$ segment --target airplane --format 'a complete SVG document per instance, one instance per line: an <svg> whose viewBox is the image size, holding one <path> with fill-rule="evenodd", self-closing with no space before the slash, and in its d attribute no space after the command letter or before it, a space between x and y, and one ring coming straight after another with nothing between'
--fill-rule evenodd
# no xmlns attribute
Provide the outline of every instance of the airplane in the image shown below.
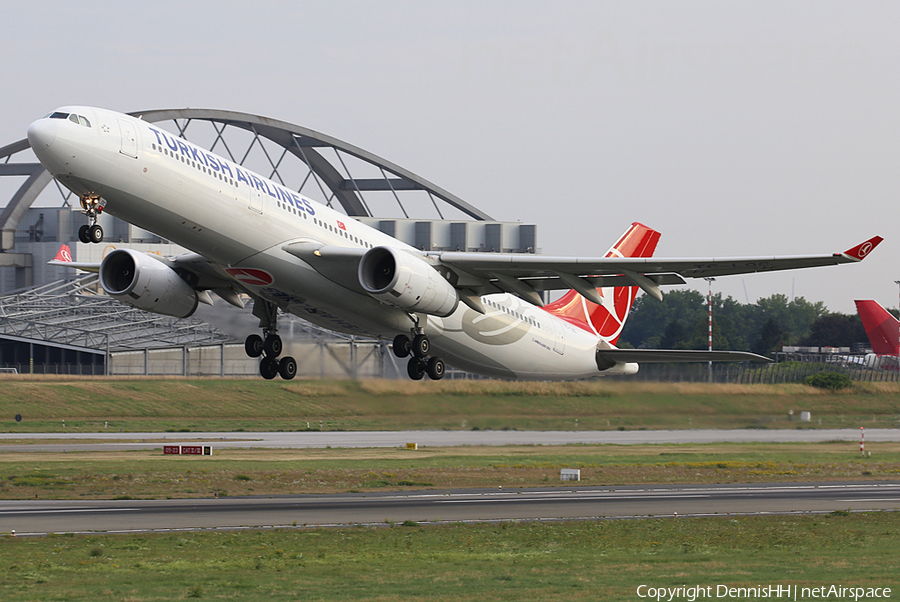
<svg viewBox="0 0 900 602"><path fill-rule="evenodd" d="M898 370L898 354L900 354L900 321L892 315L882 306L874 300L856 300L855 304L871 345L873 353L866 354L864 361L865 367L889 370Z"/></svg>
<svg viewBox="0 0 900 602"><path fill-rule="evenodd" d="M83 242L100 243L104 236L96 217L104 211L193 251L170 259L123 248L110 251L99 264L76 263L63 258L49 262L98 272L101 286L110 297L147 311L182 318L192 315L199 303L213 304L212 293L234 306L243 307L242 294L249 295L263 335L251 334L244 343L247 356L260 358L261 377L291 379L298 373L296 359L280 356L284 346L276 328L279 309L335 331L392 341L393 354L407 359L407 373L413 380L443 378L447 364L486 376L525 380L572 380L610 374L635 374L642 362L769 361L748 352L620 349L615 346L638 290L661 300L661 285L684 284L686 279L861 262L882 240L878 236L838 254L779 257L659 259L652 257L661 233L635 221L603 257L555 257L526 254L445 252L424 252L138 118L101 108L67 105L32 123L26 132L31 148L52 176L78 196L89 223L78 233ZM568 290L559 300L545 304L542 291Z"/></svg>

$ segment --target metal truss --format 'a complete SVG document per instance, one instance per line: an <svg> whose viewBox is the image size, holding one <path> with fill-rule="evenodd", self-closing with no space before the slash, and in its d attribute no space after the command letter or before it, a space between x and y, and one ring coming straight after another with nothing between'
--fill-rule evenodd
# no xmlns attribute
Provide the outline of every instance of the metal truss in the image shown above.
<svg viewBox="0 0 900 602"><path fill-rule="evenodd" d="M146 312L121 303L107 296L99 286L97 274L88 274L70 281L58 281L15 294L0 297L0 336L88 350L125 351L226 344L239 342L230 335L195 318L179 319ZM373 340L329 331L290 314L282 314L279 320L282 331L297 339L322 343L364 343Z"/></svg>
<svg viewBox="0 0 900 602"><path fill-rule="evenodd" d="M242 166L252 162L249 168L354 217L389 217L390 206L395 203L404 217L444 219L444 213L455 211L461 219L492 220L490 216L443 189L401 167L362 149L312 130L286 122L239 112L202 109L182 109L178 110L156 110L130 113L147 121L158 123L172 122L177 135L225 156ZM211 131L195 133L193 123L211 123ZM234 130L243 132L242 141L225 134Z"/></svg>
<svg viewBox="0 0 900 602"><path fill-rule="evenodd" d="M173 133L280 182L284 185L354 217L434 219L452 219L492 221L490 216L447 191L401 167L360 148L306 128L286 122L241 112L204 109L162 109L130 113L146 121L170 126ZM0 213L0 251L13 248L16 228L29 207L54 179L32 155L28 141L24 139L0 148L0 176L26 176L25 180ZM54 187L62 198L61 206L71 206L71 193L56 183Z"/></svg>
<svg viewBox="0 0 900 602"><path fill-rule="evenodd" d="M236 342L229 335L197 319L181 319L153 314L119 303L98 290L97 275L90 274L71 281L59 281L22 293L0 297L0 336L17 339L46 342L52 345L91 350L119 351L227 343Z"/></svg>

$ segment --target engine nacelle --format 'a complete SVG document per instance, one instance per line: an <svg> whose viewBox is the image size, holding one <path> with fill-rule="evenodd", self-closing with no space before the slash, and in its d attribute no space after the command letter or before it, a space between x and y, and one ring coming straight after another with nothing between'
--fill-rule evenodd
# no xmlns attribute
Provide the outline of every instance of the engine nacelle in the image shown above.
<svg viewBox="0 0 900 602"><path fill-rule="evenodd" d="M445 317L453 313L459 302L459 297L455 288L433 267L428 262L405 251L389 247L375 247L367 252L359 264L358 276L361 285L371 296L385 303L412 312L416 312Z"/></svg>
<svg viewBox="0 0 900 602"><path fill-rule="evenodd" d="M118 249L108 253L101 263L99 274L101 285L108 295L121 302L149 312L183 318L193 314L198 304L197 292L172 269L164 263L145 254L129 249Z"/></svg>

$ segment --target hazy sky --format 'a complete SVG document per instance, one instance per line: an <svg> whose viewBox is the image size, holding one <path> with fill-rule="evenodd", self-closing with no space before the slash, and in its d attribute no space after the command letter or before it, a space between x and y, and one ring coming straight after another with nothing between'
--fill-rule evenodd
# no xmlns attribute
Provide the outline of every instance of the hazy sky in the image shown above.
<svg viewBox="0 0 900 602"><path fill-rule="evenodd" d="M21 139L30 121L63 104L90 104L123 111L188 107L230 109L269 116L314 129L363 148L413 171L499 219L535 223L544 255L601 255L632 221L641 221L663 232L657 255L673 257L819 254L842 251L878 233L887 240L861 265L718 279L713 288L742 302L777 293L824 302L831 310L854 313L853 299L869 297L896 308L900 275L900 35L900 2L429 2L417 1L345 2L193 2L158 0L138 5L120 2L22 2L4 9L0 53L4 58L0 146Z"/></svg>

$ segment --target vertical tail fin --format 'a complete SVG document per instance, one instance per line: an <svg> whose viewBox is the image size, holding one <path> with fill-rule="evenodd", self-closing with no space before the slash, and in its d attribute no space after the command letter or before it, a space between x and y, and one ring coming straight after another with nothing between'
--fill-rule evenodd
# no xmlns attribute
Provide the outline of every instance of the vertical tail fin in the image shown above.
<svg viewBox="0 0 900 602"><path fill-rule="evenodd" d="M884 309L880 304L873 300L856 300L855 303L870 342L873 352L878 355L898 355L898 347L900 343L900 322Z"/></svg>
<svg viewBox="0 0 900 602"><path fill-rule="evenodd" d="M54 259L54 261L68 262L72 262L73 260L70 247L66 244L62 244L57 254Z"/></svg>
<svg viewBox="0 0 900 602"><path fill-rule="evenodd" d="M544 309L553 314L594 332L609 343L615 345L619 337L639 288L635 286L597 288L598 292L605 302L600 306L586 299L573 290L568 291L563 297L553 303L547 305ZM660 237L660 233L636 221L606 253L604 257L652 257Z"/></svg>

